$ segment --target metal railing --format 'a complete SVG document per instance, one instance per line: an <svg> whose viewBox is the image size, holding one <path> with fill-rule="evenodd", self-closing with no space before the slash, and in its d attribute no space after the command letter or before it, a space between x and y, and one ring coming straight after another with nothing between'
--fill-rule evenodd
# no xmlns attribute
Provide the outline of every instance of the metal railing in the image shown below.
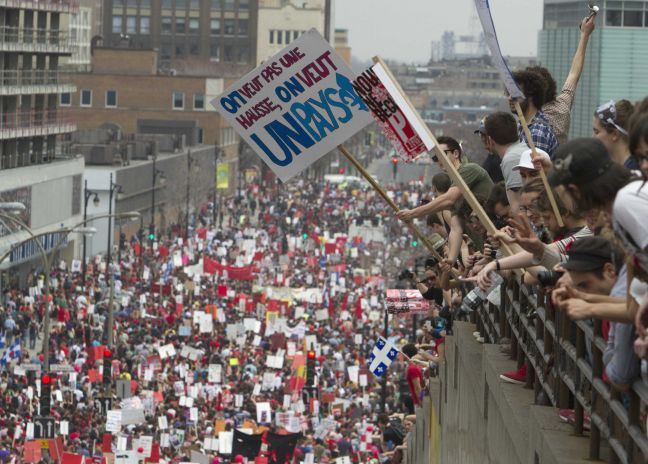
<svg viewBox="0 0 648 464"><path fill-rule="evenodd" d="M30 9L66 13L74 13L78 12L79 6L79 0L0 0L0 7L11 8Z"/></svg>
<svg viewBox="0 0 648 464"><path fill-rule="evenodd" d="M70 53L73 48L73 44L69 36L69 32L64 30L31 28L8 26L2 26L0 29L0 49L4 51L34 51Z"/></svg>
<svg viewBox="0 0 648 464"><path fill-rule="evenodd" d="M30 137L42 135L51 135L59 133L70 132L74 131L76 127L74 120L70 111L58 109L51 110L29 111L0 114L0 139L24 137Z"/></svg>
<svg viewBox="0 0 648 464"><path fill-rule="evenodd" d="M561 409L572 408L575 412L574 433L584 435L584 414L591 416L589 459L601 459L602 448L607 448L608 463L643 463L648 461L648 441L644 424L640 419L641 406L648 404L648 386L638 377L629 390L621 392L603 380L603 353L606 347L601 321L587 322L583 321L573 322L562 311L553 309L549 296L540 289L522 285L518 279L512 278L502 286L501 303L499 307L489 304L481 306L475 313L475 321L487 343L497 343L507 337L511 342L511 355L516 358L519 366L528 361L526 387L534 389L536 401L544 396L550 404Z"/></svg>
<svg viewBox="0 0 648 464"><path fill-rule="evenodd" d="M24 86L63 85L68 83L58 81L61 73L57 70L26 69L16 70L0 70L0 86L7 86L16 87Z"/></svg>

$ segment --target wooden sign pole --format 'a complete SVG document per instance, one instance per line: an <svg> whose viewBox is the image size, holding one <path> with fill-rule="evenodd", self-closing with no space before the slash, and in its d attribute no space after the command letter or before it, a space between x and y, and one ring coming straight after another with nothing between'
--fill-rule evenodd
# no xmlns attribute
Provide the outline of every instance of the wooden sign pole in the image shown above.
<svg viewBox="0 0 648 464"><path fill-rule="evenodd" d="M384 61L378 56L373 58L374 63L380 64L388 75L413 113L419 120L420 123L434 143L433 152L443 164L448 174L454 183L461 191L463 196L486 229L488 234L493 235L498 231L483 208L447 156L439 147L437 140L420 116ZM502 250L508 255L513 255L517 250L506 244L502 243Z"/></svg>
<svg viewBox="0 0 648 464"><path fill-rule="evenodd" d="M537 152L537 150L532 138L527 122L518 101L514 101L515 108L527 140L527 142L532 151L532 158L534 160L540 156ZM540 169L540 175L554 214L560 227L564 227L564 222L559 210L554 196L548 182L547 176L543 169Z"/></svg>
<svg viewBox="0 0 648 464"><path fill-rule="evenodd" d="M395 203L387 194L384 190L349 151L343 146L339 144L338 149L354 166L396 213L400 211L399 207ZM410 221L405 221L406 224L412 232L426 247L434 257L436 259L441 262L443 258L441 256L436 250L430 241L420 230L417 226Z"/></svg>

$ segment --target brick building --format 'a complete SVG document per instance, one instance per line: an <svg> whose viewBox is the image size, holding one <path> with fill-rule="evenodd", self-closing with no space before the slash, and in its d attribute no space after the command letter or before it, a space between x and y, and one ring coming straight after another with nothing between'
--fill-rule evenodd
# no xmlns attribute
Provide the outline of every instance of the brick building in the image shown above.
<svg viewBox="0 0 648 464"><path fill-rule="evenodd" d="M258 0L104 0L103 23L104 45L109 47L124 46L137 49L158 49L162 64L172 67L175 59L200 58L221 65L223 71L227 71L232 64L243 64L251 66L256 63L256 41Z"/></svg>

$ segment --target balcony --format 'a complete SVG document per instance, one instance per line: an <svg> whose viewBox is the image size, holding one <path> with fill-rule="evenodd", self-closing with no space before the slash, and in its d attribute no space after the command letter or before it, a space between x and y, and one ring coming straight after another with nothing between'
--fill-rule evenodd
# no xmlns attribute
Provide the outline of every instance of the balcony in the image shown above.
<svg viewBox="0 0 648 464"><path fill-rule="evenodd" d="M49 70L30 69L26 70L0 70L0 96L34 94L56 94L68 92L73 92L77 89L73 84L64 82L59 82L60 72L57 70Z"/></svg>
<svg viewBox="0 0 648 464"><path fill-rule="evenodd" d="M8 8L27 9L45 11L64 13L74 13L78 12L79 6L79 0L0 0L0 7Z"/></svg>
<svg viewBox="0 0 648 464"><path fill-rule="evenodd" d="M72 132L76 130L76 123L72 116L71 112L64 110L57 109L53 110L30 111L0 114L0 140L53 135Z"/></svg>
<svg viewBox="0 0 648 464"><path fill-rule="evenodd" d="M6 26L0 27L0 51L10 52L44 53L71 55L75 49L67 31L49 29L25 28Z"/></svg>

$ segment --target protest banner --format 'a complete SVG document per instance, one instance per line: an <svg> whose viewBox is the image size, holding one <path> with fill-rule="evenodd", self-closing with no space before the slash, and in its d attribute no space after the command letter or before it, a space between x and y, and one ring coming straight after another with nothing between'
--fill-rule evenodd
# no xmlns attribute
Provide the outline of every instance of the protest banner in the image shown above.
<svg viewBox="0 0 648 464"><path fill-rule="evenodd" d="M372 120L369 111L352 87L353 73L342 59L315 29L311 29L261 65L238 81L223 94L212 101L213 106L257 153L279 178L284 182L300 172L368 125Z"/></svg>
<svg viewBox="0 0 648 464"><path fill-rule="evenodd" d="M510 70L502 54L498 40L488 0L475 0L475 4L482 26L486 43L491 53L492 62L497 69L506 88L508 93L514 101L515 109L527 139L527 142L532 151L533 160L539 156L534 142L530 133L526 119L518 102L526 98L514 79ZM564 227L564 223L553 194L548 182L545 172L541 168L540 175L553 211L560 227Z"/></svg>
<svg viewBox="0 0 648 464"><path fill-rule="evenodd" d="M229 187L229 163L217 163L217 177L216 188L219 190L227 190Z"/></svg>
<svg viewBox="0 0 648 464"><path fill-rule="evenodd" d="M421 118L384 61L380 57L376 56L373 60L375 64L372 69L374 70L375 74L384 84L386 82L391 83L385 86L388 90L399 93L401 97L396 100L397 104L404 104L409 107L413 116L421 122L414 127L421 127L434 142L433 151L445 168L447 173L455 185L460 189L465 200L472 209L486 229L487 233L494 235L497 230L482 206L467 185L447 156L439 147L435 137ZM509 255L513 253L511 247L502 243L502 248L505 253ZM425 239L420 240L428 247L429 240ZM394 203L390 198L390 206ZM391 207L397 209L395 204ZM432 247L431 242L428 248ZM438 253L434 255L437 257Z"/></svg>

